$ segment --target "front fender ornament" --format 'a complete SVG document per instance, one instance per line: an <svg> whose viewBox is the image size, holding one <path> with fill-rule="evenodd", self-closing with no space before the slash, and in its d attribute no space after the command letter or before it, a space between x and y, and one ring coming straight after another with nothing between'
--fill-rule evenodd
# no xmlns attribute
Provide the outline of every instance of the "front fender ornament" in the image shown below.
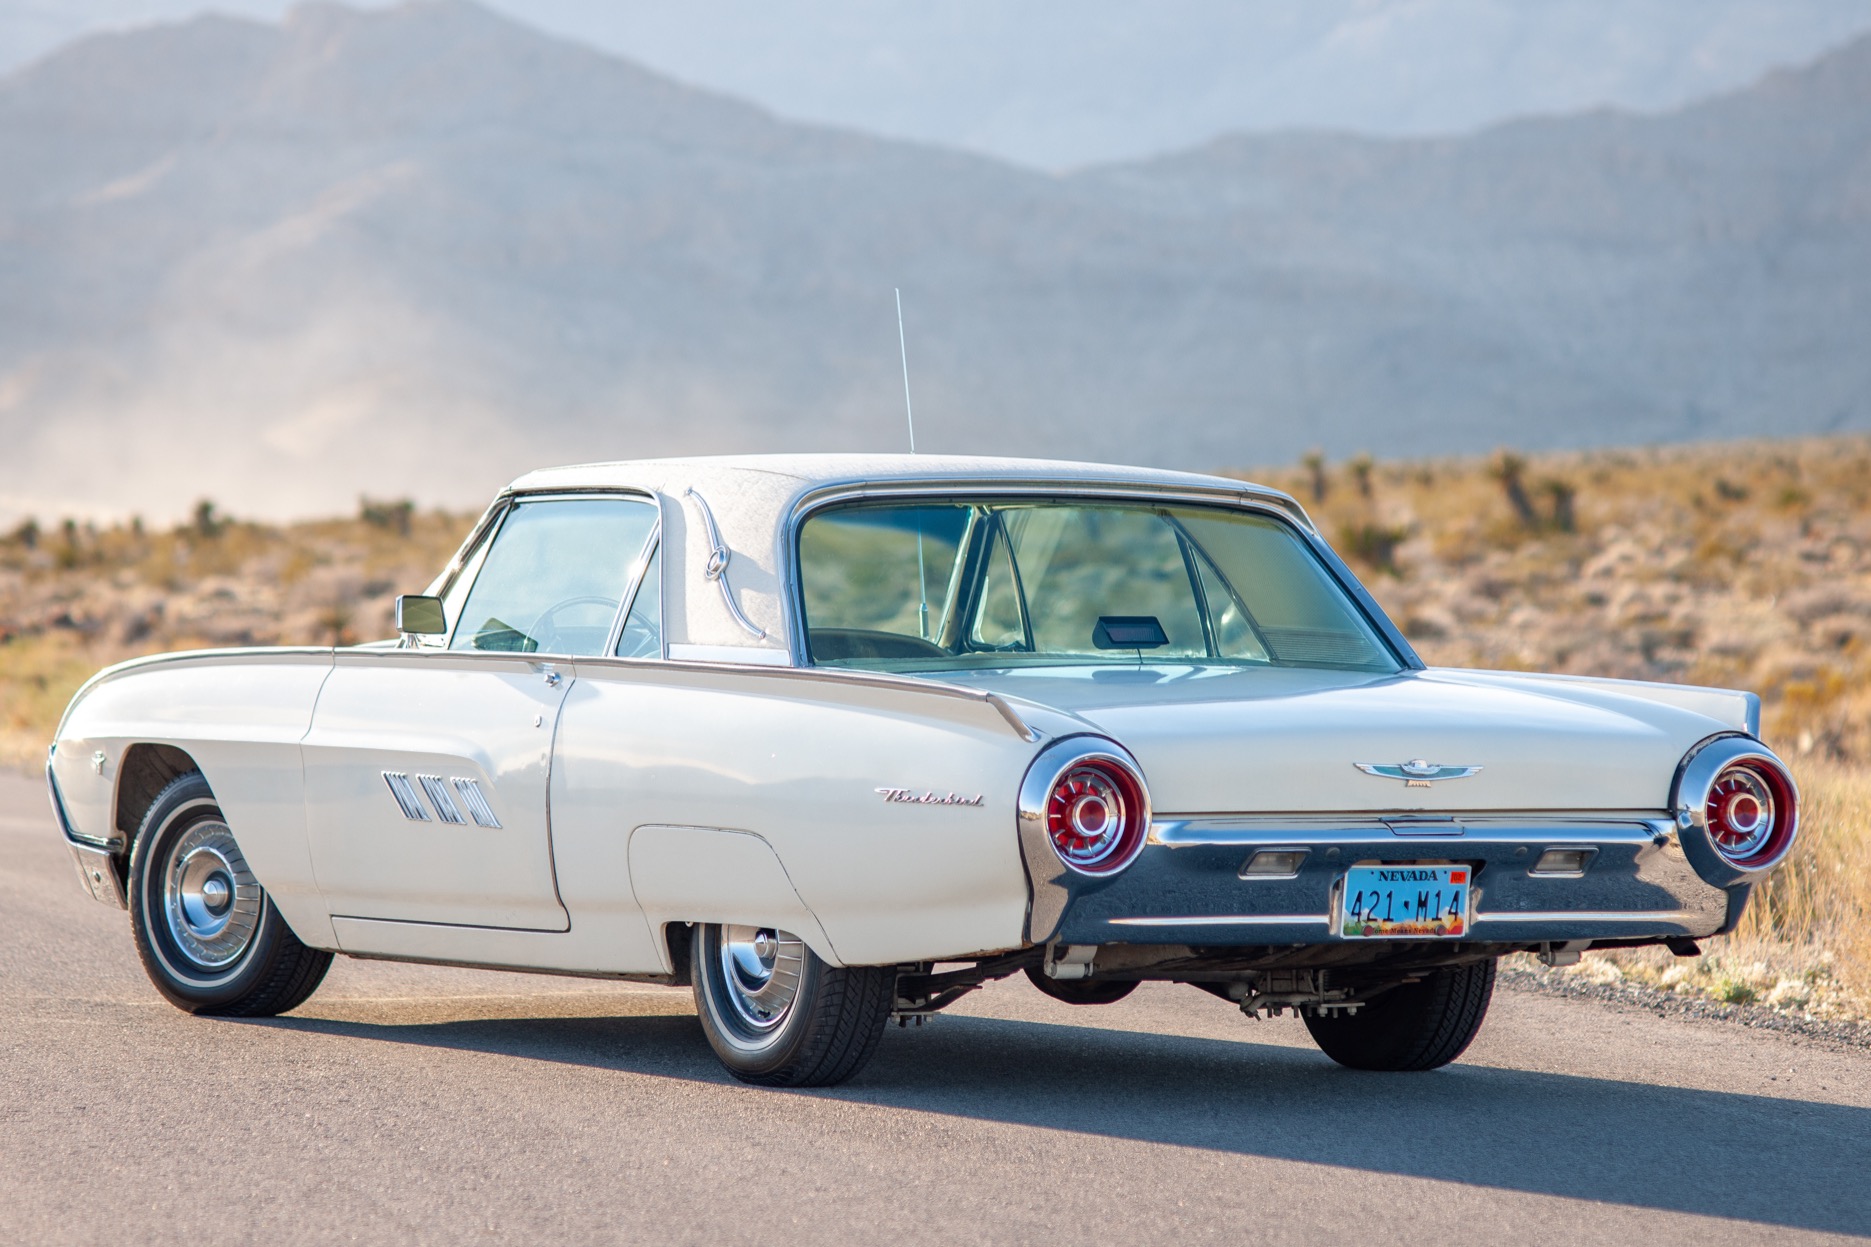
<svg viewBox="0 0 1871 1247"><path fill-rule="evenodd" d="M1414 759L1403 763L1389 764L1354 763L1357 769L1374 776L1400 780L1408 787L1430 787L1434 782L1464 778L1478 773L1483 767L1435 764L1422 759Z"/></svg>

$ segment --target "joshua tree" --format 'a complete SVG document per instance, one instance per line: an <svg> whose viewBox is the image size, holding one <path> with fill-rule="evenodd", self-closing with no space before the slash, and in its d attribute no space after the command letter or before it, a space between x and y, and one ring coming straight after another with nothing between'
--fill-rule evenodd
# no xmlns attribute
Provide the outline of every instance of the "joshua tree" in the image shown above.
<svg viewBox="0 0 1871 1247"><path fill-rule="evenodd" d="M197 502L193 515L193 527L197 535L205 539L210 539L219 535L225 526L227 520L217 515L215 503L208 499L204 498Z"/></svg>
<svg viewBox="0 0 1871 1247"><path fill-rule="evenodd" d="M1551 504L1551 527L1558 532L1572 533L1576 530L1575 504L1576 490L1566 481L1556 478L1548 478L1541 483L1542 490L1549 496Z"/></svg>
<svg viewBox="0 0 1871 1247"><path fill-rule="evenodd" d="M360 500L360 517L366 524L394 532L403 537L410 536L414 504L408 499L393 501L375 501L365 497Z"/></svg>
<svg viewBox="0 0 1871 1247"><path fill-rule="evenodd" d="M1306 453L1302 458L1302 465L1309 471L1312 499L1315 504L1323 504L1327 495L1328 485L1325 456L1322 451L1316 449Z"/></svg>
<svg viewBox="0 0 1871 1247"><path fill-rule="evenodd" d="M1368 502L1374 498L1373 481L1374 460L1369 453L1365 452L1358 455L1349 463L1348 467L1353 476L1356 486L1361 497Z"/></svg>
<svg viewBox="0 0 1871 1247"><path fill-rule="evenodd" d="M1525 458L1503 449L1497 456L1490 472L1501 484L1508 501L1522 525L1531 532L1541 527L1540 519L1526 490L1524 477L1526 466Z"/></svg>

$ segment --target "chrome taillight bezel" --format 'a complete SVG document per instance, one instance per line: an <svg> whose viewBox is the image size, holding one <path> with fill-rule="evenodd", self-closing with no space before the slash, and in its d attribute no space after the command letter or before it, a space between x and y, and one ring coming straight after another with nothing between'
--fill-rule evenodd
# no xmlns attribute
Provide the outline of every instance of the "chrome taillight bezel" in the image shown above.
<svg viewBox="0 0 1871 1247"><path fill-rule="evenodd" d="M1018 812L1023 838L1043 840L1054 861L1074 873L1093 878L1112 877L1132 864L1145 846L1152 820L1148 787L1142 769L1130 752L1107 738L1080 735L1053 742L1039 753L1029 768L1019 791ZM1081 770L1107 776L1116 787L1124 790L1121 804L1124 824L1108 850L1089 857L1073 854L1061 848L1053 833L1054 798L1062 783Z"/></svg>
<svg viewBox="0 0 1871 1247"><path fill-rule="evenodd" d="M1759 880L1786 859L1797 837L1800 800L1796 782L1783 762L1755 738L1736 735L1724 735L1705 740L1687 755L1679 768L1671 800L1684 851L1703 878L1719 886ZM1724 781L1737 776L1747 776L1767 789L1774 823L1757 844L1730 845L1716 810L1716 825L1711 825L1711 802Z"/></svg>

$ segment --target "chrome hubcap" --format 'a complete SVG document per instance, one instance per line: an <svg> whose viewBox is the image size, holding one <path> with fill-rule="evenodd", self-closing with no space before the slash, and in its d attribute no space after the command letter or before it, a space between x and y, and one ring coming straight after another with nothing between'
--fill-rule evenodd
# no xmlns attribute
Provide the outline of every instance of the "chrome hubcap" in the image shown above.
<svg viewBox="0 0 1871 1247"><path fill-rule="evenodd" d="M779 1026L787 1017L798 994L804 967L805 951L803 943L789 933L769 928L729 925L721 928L720 960L727 1000L740 1022L758 1031L769 1031Z"/></svg>
<svg viewBox="0 0 1871 1247"><path fill-rule="evenodd" d="M233 963L246 951L259 924L262 894L227 826L213 819L191 825L172 846L162 877L163 915L168 932L181 952L203 969L218 969Z"/></svg>

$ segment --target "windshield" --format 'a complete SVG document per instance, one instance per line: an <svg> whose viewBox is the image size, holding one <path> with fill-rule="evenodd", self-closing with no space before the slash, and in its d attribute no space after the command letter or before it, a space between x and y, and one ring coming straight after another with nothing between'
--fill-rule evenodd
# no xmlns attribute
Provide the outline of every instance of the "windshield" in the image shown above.
<svg viewBox="0 0 1871 1247"><path fill-rule="evenodd" d="M807 635L814 663L885 670L934 670L1052 664L1167 662L1395 671L1399 662L1298 532L1272 516L1218 507L1024 500L1020 501L852 503L816 512L801 526L799 554Z"/></svg>

